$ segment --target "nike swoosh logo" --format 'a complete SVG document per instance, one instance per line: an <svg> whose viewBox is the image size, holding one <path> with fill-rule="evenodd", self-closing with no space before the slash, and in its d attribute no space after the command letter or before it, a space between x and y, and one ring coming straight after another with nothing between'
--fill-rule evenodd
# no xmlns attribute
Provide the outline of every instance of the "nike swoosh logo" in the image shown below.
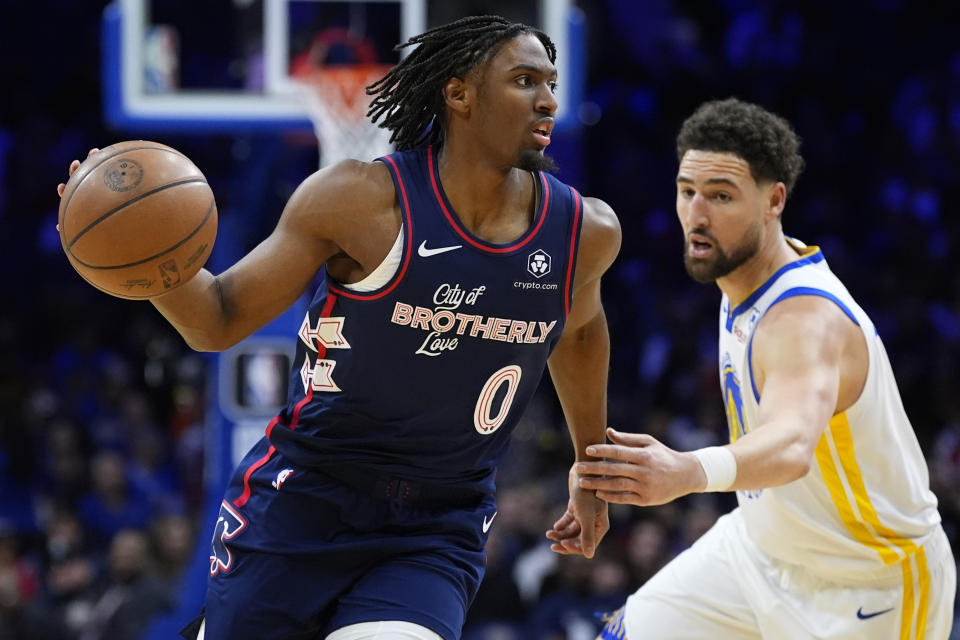
<svg viewBox="0 0 960 640"><path fill-rule="evenodd" d="M869 619L883 614L892 611L894 607L875 612L870 613L866 613L866 614L862 612L862 607L860 607L857 612L857 617L862 620Z"/></svg>
<svg viewBox="0 0 960 640"><path fill-rule="evenodd" d="M484 516L484 520L482 529L483 533L487 533L491 526L498 512L495 512L488 521L486 516Z"/></svg>
<svg viewBox="0 0 960 640"><path fill-rule="evenodd" d="M422 257L429 257L461 248L462 245L449 246L445 247L429 248L426 247L426 241L423 241L418 248L418 254Z"/></svg>

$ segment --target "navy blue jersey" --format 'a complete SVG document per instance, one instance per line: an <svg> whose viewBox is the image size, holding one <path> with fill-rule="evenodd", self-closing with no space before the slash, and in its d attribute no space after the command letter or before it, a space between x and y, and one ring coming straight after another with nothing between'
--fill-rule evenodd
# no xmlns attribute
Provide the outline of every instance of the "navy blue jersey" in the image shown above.
<svg viewBox="0 0 960 640"><path fill-rule="evenodd" d="M441 187L434 148L424 148L380 157L391 173L402 211L403 255L395 275L379 289L365 293L348 290L325 275L301 325L286 407L266 430L272 447L297 464L337 477L347 473L386 474L454 488L493 491L493 470L505 451L511 433L535 391L549 355L559 339L572 301L572 286L582 218L582 202L578 192L545 173L535 174L538 196L533 222L525 235L506 245L491 244L471 234L459 221Z"/></svg>

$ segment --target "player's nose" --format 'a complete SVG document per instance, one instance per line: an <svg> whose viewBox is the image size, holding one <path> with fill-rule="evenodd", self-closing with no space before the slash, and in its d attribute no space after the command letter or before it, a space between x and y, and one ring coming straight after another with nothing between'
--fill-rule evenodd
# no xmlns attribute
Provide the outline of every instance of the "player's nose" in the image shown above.
<svg viewBox="0 0 960 640"><path fill-rule="evenodd" d="M710 208L707 199L697 192L693 197L688 200L686 204L686 218L689 226L695 228L709 227L710 217Z"/></svg>
<svg viewBox="0 0 960 640"><path fill-rule="evenodd" d="M550 87L549 83L541 83L537 96L536 111L542 113L552 116L555 114L558 108L558 102L554 93Z"/></svg>

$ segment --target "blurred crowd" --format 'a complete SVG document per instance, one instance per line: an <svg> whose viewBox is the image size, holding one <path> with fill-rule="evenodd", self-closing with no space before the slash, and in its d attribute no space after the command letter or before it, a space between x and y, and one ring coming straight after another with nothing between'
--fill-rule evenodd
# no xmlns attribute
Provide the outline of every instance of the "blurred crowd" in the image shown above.
<svg viewBox="0 0 960 640"><path fill-rule="evenodd" d="M953 548L960 549L960 216L950 212L960 193L960 48L952 26L960 23L957 6L932 15L898 0L852 3L658 0L582 0L589 33L589 68L581 132L570 134L580 165L561 167L560 177L613 205L623 226L623 251L603 285L612 338L609 423L623 430L647 433L683 451L723 441L726 427L716 364L718 291L689 281L682 267L680 230L674 218L674 137L683 119L703 100L734 95L760 103L791 120L801 137L808 166L784 212L785 232L822 248L828 261L875 322L890 355L904 401L930 466L931 480ZM206 387L210 357L191 352L148 303L113 300L82 283L63 258L56 231L56 187L74 156L132 135L103 127L98 90L98 7L55 3L57 18L35 32L18 27L35 20L22 5L10 7L0 25L3 98L0 102L0 226L5 230L0 297L0 639L126 640L144 637L153 620L178 610L186 568L194 556L205 557L213 523L204 514L204 430L213 391ZM499 513L489 541L487 575L466 623L466 640L593 640L602 617L735 504L730 494L697 495L657 508L611 507L612 530L593 560L556 556L543 535L565 507L570 446L558 404L547 380L523 419L499 474ZM222 226L211 268L218 272L233 259L223 247L248 250L271 229L286 197L316 162L316 150L284 135L172 136L152 134L183 151L203 169L217 196ZM77 52L90 59L82 65L65 62ZM36 50L30 64L10 63Z"/></svg>

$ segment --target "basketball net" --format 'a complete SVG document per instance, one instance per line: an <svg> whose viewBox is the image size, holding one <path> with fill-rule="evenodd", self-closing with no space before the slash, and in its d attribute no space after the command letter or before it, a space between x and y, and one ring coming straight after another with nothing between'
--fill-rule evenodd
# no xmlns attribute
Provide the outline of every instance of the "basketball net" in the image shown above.
<svg viewBox="0 0 960 640"><path fill-rule="evenodd" d="M319 145L321 169L344 159L351 158L368 162L393 150L389 141L390 131L379 127L367 118L366 113L372 99L365 91L365 87L379 79L389 71L391 65L369 64L352 64L310 68L295 73L293 79L314 126Z"/></svg>

